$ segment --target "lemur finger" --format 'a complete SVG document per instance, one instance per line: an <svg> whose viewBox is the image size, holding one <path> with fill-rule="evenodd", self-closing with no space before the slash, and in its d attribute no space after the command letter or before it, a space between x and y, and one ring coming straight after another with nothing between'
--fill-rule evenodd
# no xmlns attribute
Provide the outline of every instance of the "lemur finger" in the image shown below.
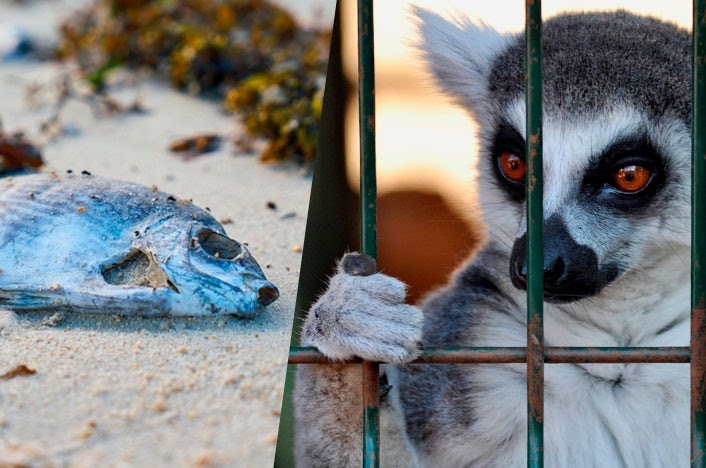
<svg viewBox="0 0 706 468"><path fill-rule="evenodd" d="M391 303L403 303L406 296L406 285L397 279L380 273L376 273L369 276L354 276L346 274L338 274L331 278L328 289L325 295L350 298L361 298L361 301L365 297Z"/></svg>
<svg viewBox="0 0 706 468"><path fill-rule="evenodd" d="M420 351L414 342L411 347L406 343L381 342L374 339L359 339L358 348L354 352L355 355L367 360L386 363L401 363L410 362L420 355Z"/></svg>
<svg viewBox="0 0 706 468"><path fill-rule="evenodd" d="M412 361L420 354L420 350L416 345L407 347L407 343L386 342L380 341L376 338L339 335L337 340L325 341L317 346L322 353L334 359L339 359L344 360L359 357L371 361L390 363L400 363Z"/></svg>
<svg viewBox="0 0 706 468"><path fill-rule="evenodd" d="M390 305L380 302L374 304L368 303L354 303L350 304L345 315L341 314L339 322L347 328L352 329L356 327L372 328L376 330L376 333L383 335L388 329L393 336L398 335L407 329L414 330L414 333L421 335L423 324L423 315L420 309L414 306L403 304Z"/></svg>
<svg viewBox="0 0 706 468"><path fill-rule="evenodd" d="M303 329L303 340L306 345L314 345L327 356L337 359L345 359L355 356L370 358L386 362L399 362L417 354L418 343L422 336L423 320L423 313L415 307L404 304L390 305L368 299L364 301L348 301L343 308L341 303L334 307L330 304L317 303L311 308Z"/></svg>
<svg viewBox="0 0 706 468"><path fill-rule="evenodd" d="M337 321L339 327L364 336L378 336L389 341L393 341L398 337L412 335L418 339L421 334L423 322L423 315L420 310L412 306L404 305L387 306L382 304L376 307L365 304L364 308L352 307L339 314Z"/></svg>

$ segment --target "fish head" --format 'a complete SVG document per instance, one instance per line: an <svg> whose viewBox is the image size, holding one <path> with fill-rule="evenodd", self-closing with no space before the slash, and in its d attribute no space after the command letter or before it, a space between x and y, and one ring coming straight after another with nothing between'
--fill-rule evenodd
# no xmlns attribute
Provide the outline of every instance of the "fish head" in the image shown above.
<svg viewBox="0 0 706 468"><path fill-rule="evenodd" d="M145 230L143 250L147 250L167 278L167 285L184 300L176 302L195 304L204 310L204 314L222 315L227 314L250 318L278 298L280 292L265 276L262 270L244 244L229 237L217 221L209 218L187 221L175 218L164 221ZM192 310L188 315L196 315Z"/></svg>

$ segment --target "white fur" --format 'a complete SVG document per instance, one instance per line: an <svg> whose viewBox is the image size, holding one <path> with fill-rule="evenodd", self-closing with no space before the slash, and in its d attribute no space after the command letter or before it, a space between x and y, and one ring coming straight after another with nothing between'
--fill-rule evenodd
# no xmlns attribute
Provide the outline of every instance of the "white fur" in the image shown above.
<svg viewBox="0 0 706 468"><path fill-rule="evenodd" d="M449 21L435 13L421 8L415 8L413 12L418 19L421 42L417 46L422 52L423 58L430 66L430 71L439 87L462 108L470 111L475 118L482 119L486 114L484 106L488 103L487 94L487 81L490 70L489 65L495 56L507 46L510 36L502 34L482 22L475 22L466 17L457 17L453 21Z"/></svg>

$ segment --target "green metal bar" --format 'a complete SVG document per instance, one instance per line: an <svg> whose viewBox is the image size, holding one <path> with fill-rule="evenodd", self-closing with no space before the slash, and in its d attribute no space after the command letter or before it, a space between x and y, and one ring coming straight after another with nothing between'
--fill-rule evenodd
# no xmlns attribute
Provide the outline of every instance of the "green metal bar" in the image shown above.
<svg viewBox="0 0 706 468"><path fill-rule="evenodd" d="M360 184L360 211L361 251L377 259L376 206L377 201L375 155L375 81L373 14L373 0L358 0L358 43L359 71L358 88L359 102L360 166L361 171ZM362 371L364 412L363 419L363 466L373 468L379 467L379 364L362 361Z"/></svg>
<svg viewBox="0 0 706 468"><path fill-rule="evenodd" d="M375 144L375 85L373 15L373 0L358 0L358 19L359 89L360 161L361 174L360 181L360 189L361 203L360 207L361 227L361 251L377 259L377 237L376 214L377 193L376 185Z"/></svg>
<svg viewBox="0 0 706 468"><path fill-rule="evenodd" d="M692 125L692 157L693 161L692 174L692 291L691 304L692 308L691 325L691 462L693 468L706 466L706 248L704 241L706 234L706 188L704 184L706 178L706 120L706 0L694 0L693 9L693 68Z"/></svg>
<svg viewBox="0 0 706 468"><path fill-rule="evenodd" d="M691 358L691 347L544 347L544 358L545 364L587 363L689 363ZM527 347L427 347L420 357L411 362L411 364L448 364L525 363L527 359ZM328 358L313 347L290 348L288 364L341 364L340 360L332 360ZM342 362L349 364L362 363L361 358L355 358Z"/></svg>
<svg viewBox="0 0 706 468"><path fill-rule="evenodd" d="M362 364L364 404L363 425L364 434L363 441L363 467L379 467L379 404L380 400L379 389L379 364L363 360Z"/></svg>
<svg viewBox="0 0 706 468"><path fill-rule="evenodd" d="M542 52L541 39L542 25L540 0L526 0L526 23L525 27L526 43L526 99L527 211L527 268L528 272L527 285L527 368L528 430L527 459L528 467L538 468L543 466L544 361L543 338L543 266L544 262L543 229L542 133Z"/></svg>

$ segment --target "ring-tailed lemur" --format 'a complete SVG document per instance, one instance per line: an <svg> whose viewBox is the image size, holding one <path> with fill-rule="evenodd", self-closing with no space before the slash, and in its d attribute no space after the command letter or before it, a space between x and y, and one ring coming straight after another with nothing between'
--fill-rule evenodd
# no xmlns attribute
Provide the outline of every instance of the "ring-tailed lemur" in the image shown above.
<svg viewBox="0 0 706 468"><path fill-rule="evenodd" d="M622 11L610 13L565 14L548 20L543 25L544 127L545 345L550 346L685 346L689 344L690 164L690 33L671 24ZM449 284L429 297L420 309L404 304L405 285L380 273L369 276L348 275L340 265L327 290L310 311L303 330L304 342L335 358L359 357L400 364L417 356L419 339L425 346L526 346L526 293L524 193L525 158L524 41L522 35L503 35L486 26L463 18L450 21L428 11L416 9L423 56L439 87L478 122L481 147L479 169L480 195L494 239L456 271ZM689 464L689 366L678 364L558 364L545 367L545 461L547 467L681 467ZM402 421L404 434L417 465L438 467L517 467L526 466L526 365L387 365L385 370L393 388L387 399ZM354 366L300 366L296 390L298 450L300 466L360 466L361 455L360 369Z"/></svg>

